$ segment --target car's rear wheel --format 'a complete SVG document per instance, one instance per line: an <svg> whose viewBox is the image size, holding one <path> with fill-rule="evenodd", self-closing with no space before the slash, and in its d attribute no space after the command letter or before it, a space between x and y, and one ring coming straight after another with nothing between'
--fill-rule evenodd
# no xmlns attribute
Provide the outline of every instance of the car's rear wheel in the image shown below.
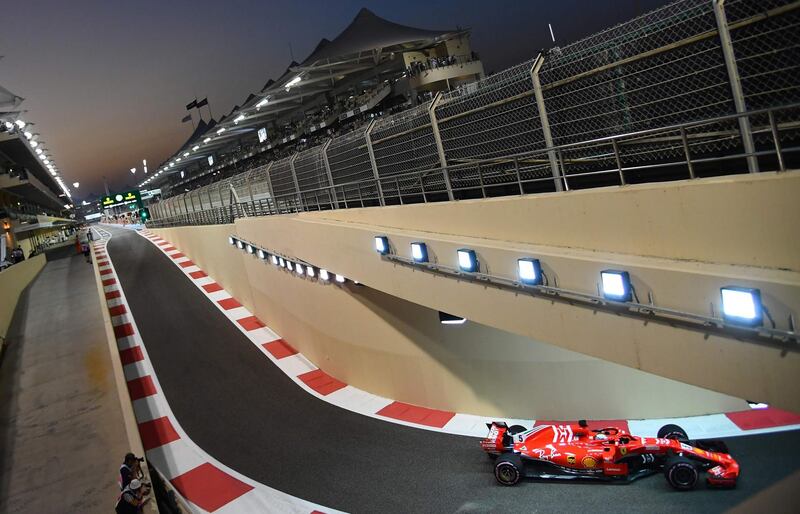
<svg viewBox="0 0 800 514"><path fill-rule="evenodd" d="M523 475L523 465L519 455L513 454L504 454L497 459L494 472L496 480L502 485L509 486L513 486L519 482Z"/></svg>
<svg viewBox="0 0 800 514"><path fill-rule="evenodd" d="M688 440L688 436L684 429L678 425L672 424L667 424L660 428L657 434L657 438L663 438L684 441Z"/></svg>
<svg viewBox="0 0 800 514"><path fill-rule="evenodd" d="M664 473L667 481L674 489L683 491L693 489L696 485L699 478L699 470L693 461L685 457L679 456L669 458L665 464Z"/></svg>

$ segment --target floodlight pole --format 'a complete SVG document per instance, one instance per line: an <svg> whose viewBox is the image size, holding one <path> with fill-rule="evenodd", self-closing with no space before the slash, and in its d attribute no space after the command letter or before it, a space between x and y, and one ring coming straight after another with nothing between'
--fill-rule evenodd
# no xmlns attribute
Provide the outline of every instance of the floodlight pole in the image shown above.
<svg viewBox="0 0 800 514"><path fill-rule="evenodd" d="M544 62L544 53L539 53L535 60L530 72L541 126L546 147L552 175L554 179L556 191L563 191L563 182L555 151L547 113L545 106L541 85L539 77L539 72Z"/></svg>
<svg viewBox="0 0 800 514"><path fill-rule="evenodd" d="M439 130L435 110L442 98L441 92L437 92L428 109L431 124L431 128L433 133L435 142L447 192L449 201L453 201L454 199L445 152Z"/></svg>
<svg viewBox="0 0 800 514"><path fill-rule="evenodd" d="M720 42L736 111L740 114L747 112L744 96L735 56L724 6L724 0L713 0L713 6ZM760 172L756 155L750 122L748 116L739 116L738 123L744 148L747 155L746 159L749 173L755 173Z"/></svg>
<svg viewBox="0 0 800 514"><path fill-rule="evenodd" d="M337 196L333 180L332 173L329 162L328 158L327 153L328 148L332 142L332 139L328 139L324 144L321 151L324 164L330 188L330 193L333 204L335 209L339 209L339 205Z"/></svg>
<svg viewBox="0 0 800 514"><path fill-rule="evenodd" d="M378 195L380 206L385 206L384 196L379 176L376 160L374 154L371 138L371 133L375 124L374 118L369 124L364 133L367 148Z"/></svg>

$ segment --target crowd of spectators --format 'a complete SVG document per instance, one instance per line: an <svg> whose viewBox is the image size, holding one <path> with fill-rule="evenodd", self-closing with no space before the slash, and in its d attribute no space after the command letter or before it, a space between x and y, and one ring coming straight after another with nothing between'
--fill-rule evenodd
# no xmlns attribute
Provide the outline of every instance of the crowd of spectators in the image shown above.
<svg viewBox="0 0 800 514"><path fill-rule="evenodd" d="M453 55L428 57L426 60L414 61L407 67L406 72L409 77L413 77L421 74L426 71L449 66L466 63L479 60L477 53L473 51L470 55L459 56Z"/></svg>

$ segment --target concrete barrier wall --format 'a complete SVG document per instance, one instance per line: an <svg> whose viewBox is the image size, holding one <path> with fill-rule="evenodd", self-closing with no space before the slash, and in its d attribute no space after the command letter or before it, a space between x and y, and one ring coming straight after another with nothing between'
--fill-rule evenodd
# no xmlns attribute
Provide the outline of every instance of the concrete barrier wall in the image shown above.
<svg viewBox="0 0 800 514"><path fill-rule="evenodd" d="M0 337L5 337L16 307L18 301L21 294L39 273L46 263L44 254L35 256L8 268L0 273Z"/></svg>
<svg viewBox="0 0 800 514"><path fill-rule="evenodd" d="M355 386L383 396L430 407L490 415L560 419L589 418L627 418L688 415L746 408L744 401L694 387L476 323L447 327L439 324L437 311L366 287L350 285L344 288L299 278L227 245L227 236L236 231L232 226L161 229L156 232L176 245L245 304L289 342L330 374ZM260 218L247 221L248 229L238 226L238 233L260 227L258 240L263 246L284 236L262 225L268 219Z"/></svg>

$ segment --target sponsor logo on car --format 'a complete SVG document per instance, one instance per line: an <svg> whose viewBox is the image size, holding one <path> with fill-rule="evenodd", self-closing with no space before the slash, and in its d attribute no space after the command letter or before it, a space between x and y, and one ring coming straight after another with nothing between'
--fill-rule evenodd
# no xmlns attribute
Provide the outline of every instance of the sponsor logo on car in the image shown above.
<svg viewBox="0 0 800 514"><path fill-rule="evenodd" d="M596 467L597 465L597 460L591 456L587 456L582 459L582 465L586 468L591 469Z"/></svg>
<svg viewBox="0 0 800 514"><path fill-rule="evenodd" d="M628 450L627 449L626 447L620 447L620 452L622 456L626 455Z"/></svg>
<svg viewBox="0 0 800 514"><path fill-rule="evenodd" d="M567 454L567 460L568 464L575 464L576 462L576 456L573 454Z"/></svg>

